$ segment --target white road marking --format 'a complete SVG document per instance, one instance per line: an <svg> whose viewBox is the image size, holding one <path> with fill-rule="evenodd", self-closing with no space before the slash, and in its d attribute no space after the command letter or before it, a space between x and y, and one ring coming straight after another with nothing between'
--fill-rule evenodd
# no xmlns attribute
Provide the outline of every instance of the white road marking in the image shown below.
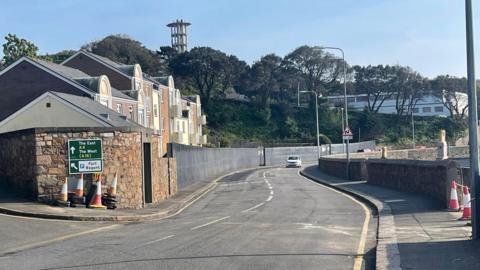
<svg viewBox="0 0 480 270"><path fill-rule="evenodd" d="M230 218L230 216L226 216L226 217L221 218L207 223L202 225L201 225L191 228L191 230L195 230L209 225L219 222L226 219Z"/></svg>
<svg viewBox="0 0 480 270"><path fill-rule="evenodd" d="M347 232L337 228L333 228L326 226L319 225L315 225L310 223L295 223L304 227L300 228L303 230L309 230L318 229L330 232L347 235L348 236L353 236L353 234Z"/></svg>
<svg viewBox="0 0 480 270"><path fill-rule="evenodd" d="M176 235L170 235L162 238L147 242L137 247L142 247L148 245L158 242L174 237Z"/></svg>
<svg viewBox="0 0 480 270"><path fill-rule="evenodd" d="M266 200L266 202L268 202L272 200L273 196L271 194Z"/></svg>
<svg viewBox="0 0 480 270"><path fill-rule="evenodd" d="M265 202L263 202L261 203L256 205L248 209L241 211L243 212L247 212L255 209L265 204Z"/></svg>
<svg viewBox="0 0 480 270"><path fill-rule="evenodd" d="M273 195L274 193L272 189L270 192L270 195Z"/></svg>

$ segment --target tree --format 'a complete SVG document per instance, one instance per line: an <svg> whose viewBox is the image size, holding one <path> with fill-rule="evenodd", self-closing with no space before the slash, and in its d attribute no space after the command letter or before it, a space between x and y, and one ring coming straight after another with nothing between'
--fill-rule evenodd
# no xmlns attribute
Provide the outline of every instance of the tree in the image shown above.
<svg viewBox="0 0 480 270"><path fill-rule="evenodd" d="M153 76L167 75L162 73L167 68L160 58L157 53L145 47L138 41L134 40L127 36L123 35L110 35L99 41L95 41L82 46L82 48L98 55L103 56L117 62L125 64L140 64L143 72L147 73Z"/></svg>
<svg viewBox="0 0 480 270"><path fill-rule="evenodd" d="M395 76L394 67L381 65L373 66L370 65L366 67L356 66L354 67L355 73L355 89L358 94L367 94L367 110L377 113L385 101L391 98L395 92L392 84Z"/></svg>
<svg viewBox="0 0 480 270"><path fill-rule="evenodd" d="M441 98L444 105L449 111L451 118L460 123L467 124L465 120L467 115L468 109L468 101L457 93L465 93L467 88L467 79L446 75L440 75L430 81L431 92L438 97Z"/></svg>
<svg viewBox="0 0 480 270"><path fill-rule="evenodd" d="M282 74L282 58L274 54L269 54L264 56L258 61L254 63L250 69L248 81L248 89L254 93L257 97L257 105L263 109L267 109L269 105L270 100L272 93L280 91L280 87Z"/></svg>
<svg viewBox="0 0 480 270"><path fill-rule="evenodd" d="M25 39L19 38L13 34L7 34L6 38L5 36L6 43L3 44L3 52L4 56L2 60L4 66L7 66L24 56L35 57L38 51L38 47L31 42Z"/></svg>
<svg viewBox="0 0 480 270"><path fill-rule="evenodd" d="M246 67L246 63L224 53L218 50L215 50L209 47L196 47L191 50L184 53L180 54L170 61L170 68L175 76L183 85L192 87L197 90L200 95L204 109L208 110L210 100L229 87L233 87L241 76L240 72Z"/></svg>
<svg viewBox="0 0 480 270"><path fill-rule="evenodd" d="M423 96L428 88L428 81L419 74L418 72L414 71L409 67L395 66L394 69L395 75L394 77L393 88L395 92L395 107L397 111L397 115L402 115L411 113L413 109L417 104L417 103Z"/></svg>
<svg viewBox="0 0 480 270"><path fill-rule="evenodd" d="M324 94L340 90L339 75L343 73L344 64L343 61L337 58L332 54L324 51L324 50L304 45L296 49L285 57L283 65L287 70L296 76L300 77L304 82L306 90L313 91Z"/></svg>
<svg viewBox="0 0 480 270"><path fill-rule="evenodd" d="M61 63L67 59L71 56L77 52L73 50L62 50L62 51L52 54L39 55L38 57L45 60L53 62L59 64Z"/></svg>

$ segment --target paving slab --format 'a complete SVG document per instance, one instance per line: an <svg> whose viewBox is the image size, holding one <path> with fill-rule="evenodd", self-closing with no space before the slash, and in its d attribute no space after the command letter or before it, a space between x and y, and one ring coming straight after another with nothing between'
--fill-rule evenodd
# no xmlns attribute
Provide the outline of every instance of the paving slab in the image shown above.
<svg viewBox="0 0 480 270"><path fill-rule="evenodd" d="M307 167L301 172L310 178L345 191L353 193L370 201L378 208L379 218L379 226L377 252L377 269L464 269L480 269L480 241L471 239L471 230L470 221L460 221L461 212L447 212L439 202L434 199L424 195L399 191L369 184L364 181L348 181L322 173L316 165Z"/></svg>

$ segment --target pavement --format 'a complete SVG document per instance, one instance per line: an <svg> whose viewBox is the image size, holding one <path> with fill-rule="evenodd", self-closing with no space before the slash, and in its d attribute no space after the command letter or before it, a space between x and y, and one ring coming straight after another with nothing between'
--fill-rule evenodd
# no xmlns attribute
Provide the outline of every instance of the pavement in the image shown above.
<svg viewBox="0 0 480 270"><path fill-rule="evenodd" d="M466 269L480 269L480 241L470 240L471 230L470 221L458 221L462 213L445 211L444 207L434 200L423 195L403 192L368 184L364 181L348 181L327 175L318 170L318 166L309 166L304 169L302 174L310 178L363 199L378 209L379 218L378 239L376 257L376 269L433 269L437 270Z"/></svg>
<svg viewBox="0 0 480 270"><path fill-rule="evenodd" d="M214 187L181 212L168 218L130 222L83 222L63 220L46 220L0 215L0 233L2 244L0 248L0 269L210 269L375 269L375 252L377 225L378 221L365 204L354 198L317 183L299 175L299 168L266 168L258 170L236 173L219 179ZM62 232L52 236L50 240L39 239L45 230L51 233L58 228L63 228ZM20 245L15 244L19 239L24 242Z"/></svg>
<svg viewBox="0 0 480 270"><path fill-rule="evenodd" d="M223 177L236 173L248 173L256 169L246 169L232 172L216 179L209 181L199 182L179 191L172 197L160 203L152 205L147 205L141 209L117 209L113 210L65 207L59 207L24 199L4 188L0 188L0 213L11 215L37 218L82 221L140 221L144 220L165 218L181 211L204 194L216 186L217 182Z"/></svg>

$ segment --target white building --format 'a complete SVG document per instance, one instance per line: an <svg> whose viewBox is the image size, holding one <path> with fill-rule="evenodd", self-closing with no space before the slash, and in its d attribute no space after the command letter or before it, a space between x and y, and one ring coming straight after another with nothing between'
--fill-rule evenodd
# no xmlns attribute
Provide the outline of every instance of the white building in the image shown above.
<svg viewBox="0 0 480 270"><path fill-rule="evenodd" d="M450 116L450 112L443 99L444 98L429 94L419 99L415 105L413 110L413 114L419 116L437 116L446 117ZM364 108L368 107L368 98L367 94L360 94L358 95L347 95L347 100L349 109L363 110ZM455 92L455 97L449 97L449 102L454 106L458 106L458 110L461 112L468 104L468 98L467 94L459 92ZM386 99L382 104L378 112L386 114L397 114L395 95ZM343 107L344 101L344 95L339 96L332 96L326 97L332 107ZM378 97L376 105L380 103L384 96L389 94L382 94ZM373 97L371 97L371 103L373 103ZM405 105L408 106L408 100Z"/></svg>

